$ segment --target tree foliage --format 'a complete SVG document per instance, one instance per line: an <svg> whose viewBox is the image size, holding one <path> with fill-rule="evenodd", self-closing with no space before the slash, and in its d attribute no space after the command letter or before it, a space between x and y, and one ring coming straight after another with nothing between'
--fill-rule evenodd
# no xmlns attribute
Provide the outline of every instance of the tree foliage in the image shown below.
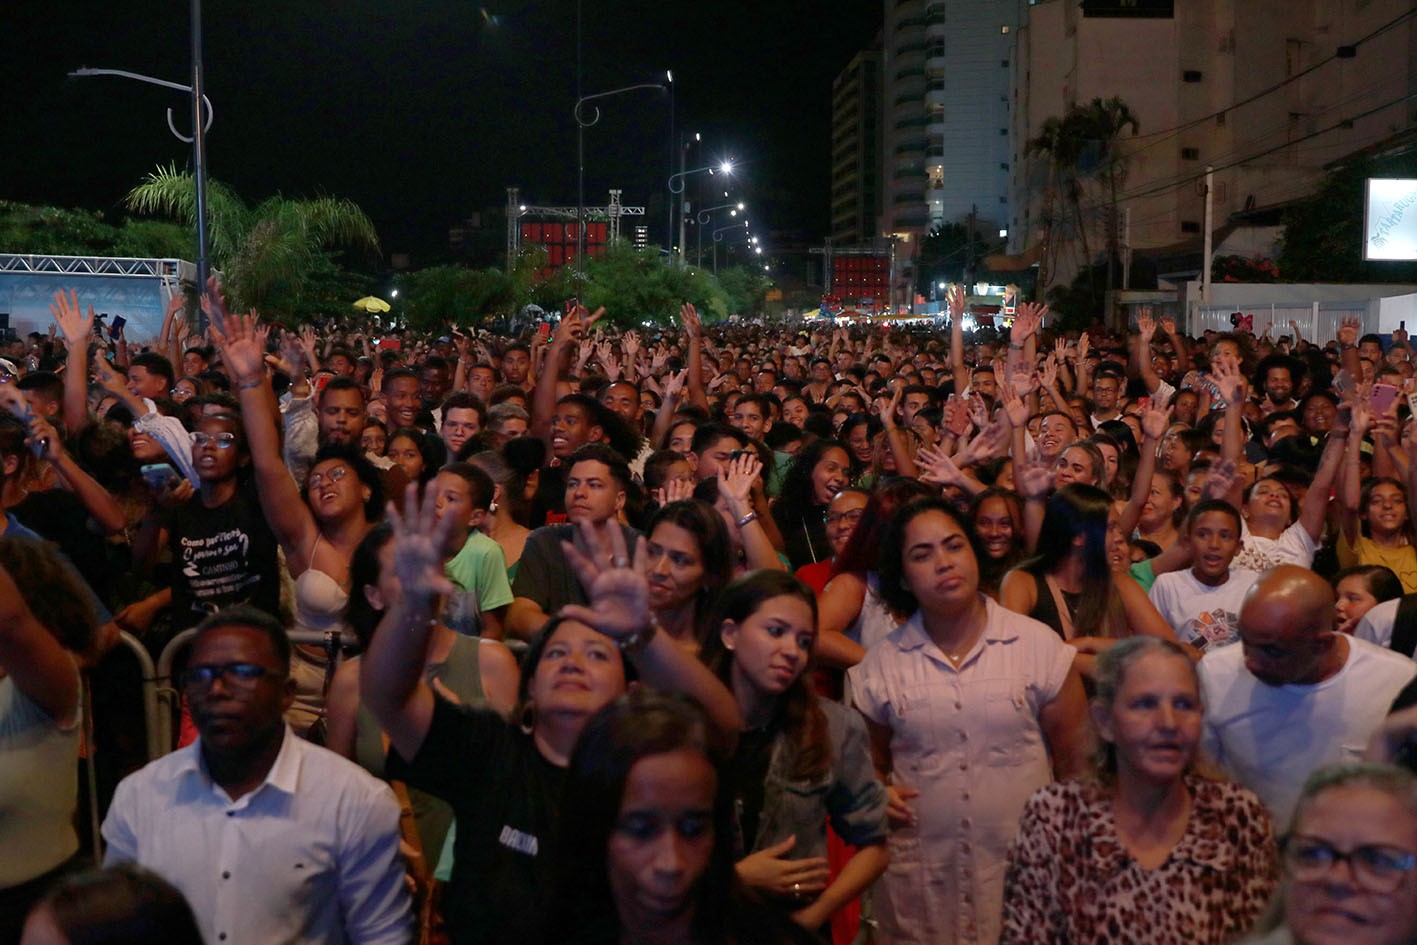
<svg viewBox="0 0 1417 945"><path fill-rule="evenodd" d="M1108 251L1115 257L1117 239L1115 220L1119 189L1127 177L1128 161L1120 142L1124 132L1138 133L1139 125L1136 115L1121 97L1095 98L1086 103L1075 105L1062 117L1050 117L1043 124L1038 135L1027 143L1026 152L1047 159L1049 170L1043 213L1048 243L1076 238L1081 251L1081 264L1085 271L1096 261L1089 236L1096 210L1084 205L1088 202L1104 202L1108 210L1106 226ZM1090 188L1099 191L1095 197L1089 198Z"/></svg>
<svg viewBox="0 0 1417 945"><path fill-rule="evenodd" d="M403 314L411 327L432 330L451 324L463 327L476 327L493 318L509 314L517 300L517 284L512 276L496 268L476 270L453 265L444 265L402 274L398 280Z"/></svg>
<svg viewBox="0 0 1417 945"><path fill-rule="evenodd" d="M603 254L592 257L586 262L583 301L591 310L604 305L609 321L628 327L636 327L645 322L669 323L675 318L683 301L691 301L703 313L706 321L721 320L729 314L727 298L710 273L698 269L682 268L667 261L655 250L638 250L624 243L610 245Z"/></svg>
<svg viewBox="0 0 1417 945"><path fill-rule="evenodd" d="M372 222L353 201L325 196L308 199L273 196L250 208L226 185L208 180L207 199L210 256L213 268L222 269L228 301L236 307L254 307L276 318L294 318L311 306L312 275L338 263L339 253L344 248L376 255L380 245ZM126 205L134 212L167 216L194 228L197 217L194 176L170 166L156 170L126 196Z"/></svg>
<svg viewBox="0 0 1417 945"><path fill-rule="evenodd" d="M1277 261L1281 278L1288 282L1417 282L1417 263L1386 261L1365 262L1362 257L1365 181L1371 177L1417 178L1417 147L1376 159L1360 156L1334 169L1322 179L1313 197L1291 208L1284 215L1284 233Z"/></svg>

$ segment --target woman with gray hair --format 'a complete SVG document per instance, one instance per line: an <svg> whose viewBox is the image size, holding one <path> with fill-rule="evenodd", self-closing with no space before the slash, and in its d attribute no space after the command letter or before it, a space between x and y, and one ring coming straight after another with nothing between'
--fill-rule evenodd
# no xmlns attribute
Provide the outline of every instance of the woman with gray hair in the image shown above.
<svg viewBox="0 0 1417 945"><path fill-rule="evenodd" d="M1417 942L1417 776L1404 769L1385 764L1345 763L1320 768L1308 779L1283 842L1284 882L1270 909L1246 945L1410 945Z"/></svg>
<svg viewBox="0 0 1417 945"><path fill-rule="evenodd" d="M1138 636L1120 641L1099 656L1091 715L1100 743L1095 776L1050 784L1030 798L1012 849L1004 896L1004 943L1104 943L1145 940L1156 945L1222 945L1245 931L1262 910L1275 882L1275 846L1264 805L1249 791L1234 784L1211 780L1197 773L1195 761L1201 730L1202 703L1195 667L1179 644L1154 637Z"/></svg>

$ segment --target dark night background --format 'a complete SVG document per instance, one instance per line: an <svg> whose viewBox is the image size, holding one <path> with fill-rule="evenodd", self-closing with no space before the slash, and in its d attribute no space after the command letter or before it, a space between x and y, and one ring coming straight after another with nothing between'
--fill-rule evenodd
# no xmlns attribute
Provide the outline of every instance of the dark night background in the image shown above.
<svg viewBox="0 0 1417 945"><path fill-rule="evenodd" d="M206 84L216 115L208 140L209 175L232 186L249 204L278 191L292 197L325 193L354 199L375 220L386 253L412 252L415 266L431 262L445 252L448 228L473 213L504 204L507 185L521 186L524 203L575 204L575 0L490 0L487 7L445 0L346 0L340 3L209 0L204 6ZM882 8L875 0L661 3L584 1L583 90L587 94L675 74L676 129L704 137L702 166L728 156L745 163L732 199L747 199L755 231L789 231L815 242L828 224L830 81L879 29ZM80 66L121 69L188 83L188 4L179 0L45 3L11 0L0 39L1 199L115 211L124 193L157 164L188 165L191 151L167 131L163 109L173 105L178 130L190 130L183 95L119 78L66 79L65 73ZM586 204L602 205L609 187L621 187L625 204L646 205L651 243L663 240L670 156L668 95L644 90L608 99L602 122L586 132ZM706 192L704 205L725 201Z"/></svg>

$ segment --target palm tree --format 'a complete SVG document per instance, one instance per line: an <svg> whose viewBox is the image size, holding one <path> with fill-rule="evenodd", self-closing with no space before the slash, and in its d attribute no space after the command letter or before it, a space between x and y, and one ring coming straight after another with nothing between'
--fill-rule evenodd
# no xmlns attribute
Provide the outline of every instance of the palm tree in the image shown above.
<svg viewBox="0 0 1417 945"><path fill-rule="evenodd" d="M274 315L292 315L308 285L309 276L338 249L347 248L378 254L379 242L373 224L357 205L346 199L330 197L303 199L272 196L251 209L228 187L212 179L207 186L210 244L213 268L222 270L225 291L232 307L253 307ZM126 196L125 205L134 212L164 215L196 227L195 186L192 174L169 166L156 169Z"/></svg>
<svg viewBox="0 0 1417 945"><path fill-rule="evenodd" d="M1090 131L1100 146L1098 177L1108 192L1109 284L1112 261L1119 255L1118 238L1118 190L1125 181L1129 169L1127 156L1120 149L1120 137L1128 127L1134 136L1139 130L1139 122L1133 111L1121 98L1115 96L1108 99L1095 98L1084 108Z"/></svg>

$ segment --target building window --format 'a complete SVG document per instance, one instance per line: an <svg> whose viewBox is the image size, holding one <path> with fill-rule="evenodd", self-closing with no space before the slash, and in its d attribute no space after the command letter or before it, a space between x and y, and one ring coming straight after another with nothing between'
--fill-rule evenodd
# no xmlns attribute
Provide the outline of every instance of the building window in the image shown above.
<svg viewBox="0 0 1417 945"><path fill-rule="evenodd" d="M1001 34L1009 34L1011 30L1010 26L1004 24L1001 28Z"/></svg>
<svg viewBox="0 0 1417 945"><path fill-rule="evenodd" d="M1199 149L1193 147L1181 148L1181 158L1184 160L1199 160Z"/></svg>
<svg viewBox="0 0 1417 945"><path fill-rule="evenodd" d="M1009 170L1010 166L1008 162L1001 162L999 166L1001 170L1005 171Z"/></svg>
<svg viewBox="0 0 1417 945"><path fill-rule="evenodd" d="M1202 72L1198 70L1185 70L1183 73L1183 82L1190 83L1198 83L1202 81Z"/></svg>
<svg viewBox="0 0 1417 945"><path fill-rule="evenodd" d="M1201 231L1201 224L1195 221L1181 221L1181 232L1185 234L1199 234Z"/></svg>
<svg viewBox="0 0 1417 945"><path fill-rule="evenodd" d="M1001 67L1006 68L1009 66L1009 61L1005 59L1006 60L1001 60Z"/></svg>
<svg viewBox="0 0 1417 945"><path fill-rule="evenodd" d="M1007 128L1001 128L1000 131L1001 136L1007 136L1009 132Z"/></svg>

